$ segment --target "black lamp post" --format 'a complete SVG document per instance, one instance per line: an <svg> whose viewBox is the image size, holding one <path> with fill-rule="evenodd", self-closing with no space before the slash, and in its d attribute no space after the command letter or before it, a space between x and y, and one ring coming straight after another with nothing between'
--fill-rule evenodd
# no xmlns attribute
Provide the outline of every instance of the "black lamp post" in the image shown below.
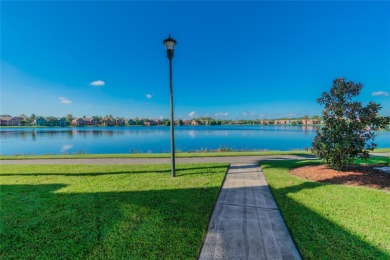
<svg viewBox="0 0 390 260"><path fill-rule="evenodd" d="M172 177L175 177L175 155L174 134L174 123L173 102L173 90L172 69L172 59L174 55L174 48L176 44L176 40L172 39L169 34L169 37L163 41L164 44L167 50L167 55L169 60L170 78L170 117L171 137L171 167Z"/></svg>

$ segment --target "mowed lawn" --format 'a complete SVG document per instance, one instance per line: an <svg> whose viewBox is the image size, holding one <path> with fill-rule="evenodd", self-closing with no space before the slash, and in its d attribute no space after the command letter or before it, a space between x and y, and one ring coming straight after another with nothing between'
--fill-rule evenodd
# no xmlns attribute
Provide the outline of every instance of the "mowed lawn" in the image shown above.
<svg viewBox="0 0 390 260"><path fill-rule="evenodd" d="M289 174L289 169L309 164L318 164L318 161L269 161L261 163L261 166L290 232L304 258L311 259L390 259L390 192L382 190L377 190L369 188L319 183L302 179ZM388 158L381 157L371 160L371 162L389 162Z"/></svg>
<svg viewBox="0 0 390 260"><path fill-rule="evenodd" d="M6 165L0 166L0 258L28 259L59 258L64 259L79 258L102 259L181 259L196 258L199 252L202 240L206 233L209 218L229 164L195 164L177 165L177 177L172 179L169 165Z"/></svg>

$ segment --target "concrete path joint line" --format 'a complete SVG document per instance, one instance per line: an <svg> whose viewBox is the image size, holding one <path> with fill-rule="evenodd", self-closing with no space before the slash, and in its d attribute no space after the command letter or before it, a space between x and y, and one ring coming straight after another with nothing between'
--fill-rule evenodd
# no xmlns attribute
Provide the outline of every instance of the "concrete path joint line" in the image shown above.
<svg viewBox="0 0 390 260"><path fill-rule="evenodd" d="M274 208L266 207L256 206L242 205L238 204L226 203L216 203L219 204L229 206L236 206L241 207L256 208L260 209L273 210L279 210L278 208Z"/></svg>
<svg viewBox="0 0 390 260"><path fill-rule="evenodd" d="M206 236L199 257L200 260L220 259L302 259L292 240L262 172L258 165L253 163L234 163L230 165L224 182L213 211ZM244 177L240 179L228 177L233 174L242 176ZM245 178L246 175L257 176L257 178ZM240 169L239 174L235 169Z"/></svg>

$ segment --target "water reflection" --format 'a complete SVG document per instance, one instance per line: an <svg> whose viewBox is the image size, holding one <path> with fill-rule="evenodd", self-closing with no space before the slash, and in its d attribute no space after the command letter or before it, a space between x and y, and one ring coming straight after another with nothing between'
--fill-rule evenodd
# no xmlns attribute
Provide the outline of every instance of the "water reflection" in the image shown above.
<svg viewBox="0 0 390 260"><path fill-rule="evenodd" d="M188 134L191 138L196 138L196 136L195 132L196 134L195 130L190 130L189 129Z"/></svg>
<svg viewBox="0 0 390 260"><path fill-rule="evenodd" d="M69 151L69 150L73 148L73 145L63 145L60 151L61 153L65 153Z"/></svg>
<svg viewBox="0 0 390 260"><path fill-rule="evenodd" d="M151 152L170 152L170 127L88 127L68 128L20 128L0 129L0 154L45 154L68 153L79 151L86 153L128 153ZM176 148L182 151L207 150L217 150L221 148L240 150L271 150L282 150L303 149L310 146L319 126L288 126L284 125L272 126L241 126L180 126L175 129ZM376 141L380 147L390 147L390 132L379 132Z"/></svg>

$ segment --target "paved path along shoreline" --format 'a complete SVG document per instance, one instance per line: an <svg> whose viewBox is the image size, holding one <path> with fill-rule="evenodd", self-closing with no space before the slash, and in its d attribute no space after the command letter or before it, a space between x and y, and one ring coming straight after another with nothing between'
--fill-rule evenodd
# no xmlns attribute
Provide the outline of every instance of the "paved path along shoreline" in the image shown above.
<svg viewBox="0 0 390 260"><path fill-rule="evenodd" d="M214 209L209 225L207 233L199 258L200 260L217 259L302 259L292 240L282 217L271 193L265 178L258 164L249 164L235 163L230 165L228 172Z"/></svg>
<svg viewBox="0 0 390 260"><path fill-rule="evenodd" d="M17 160L0 160L0 165L17 164L86 164L155 164L171 164L170 158L100 158L98 159L39 159ZM176 158L176 163L211 163L215 162L228 163L256 163L260 161L269 160L276 160L299 159L312 159L316 157L309 155L274 155L272 156L248 156L226 157L204 157L182 158Z"/></svg>

